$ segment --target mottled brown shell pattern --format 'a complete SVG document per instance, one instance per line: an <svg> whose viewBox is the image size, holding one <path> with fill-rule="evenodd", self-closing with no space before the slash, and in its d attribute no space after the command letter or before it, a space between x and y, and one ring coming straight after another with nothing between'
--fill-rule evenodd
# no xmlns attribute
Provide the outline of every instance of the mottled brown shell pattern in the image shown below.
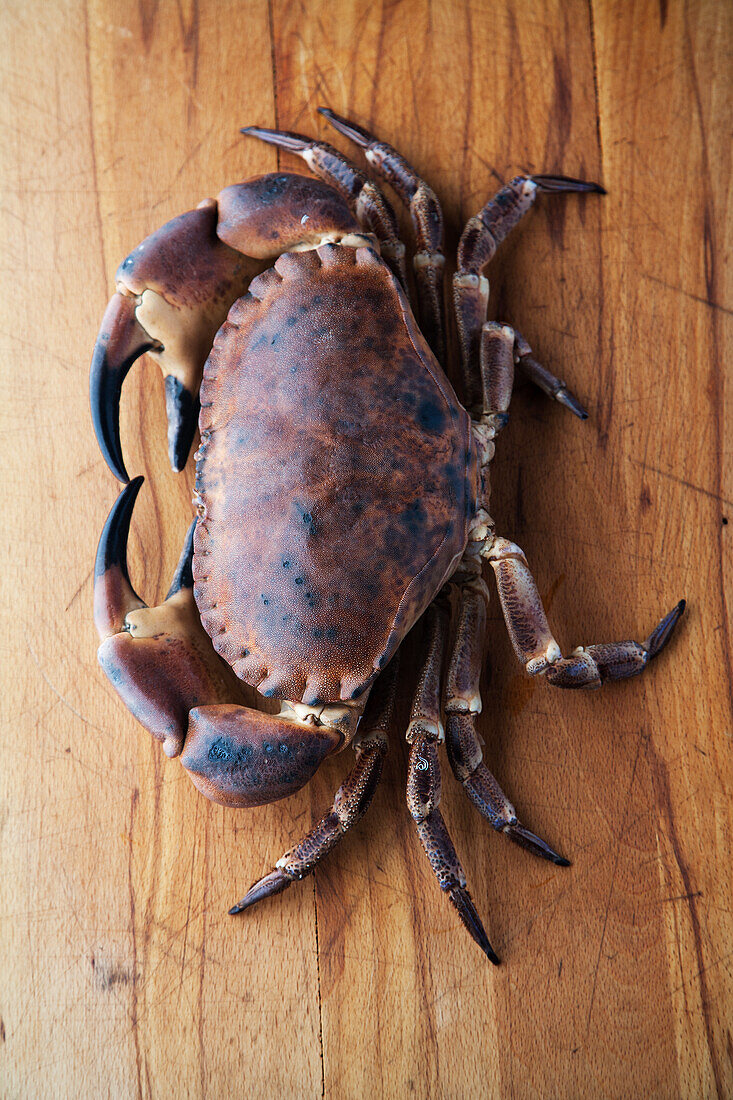
<svg viewBox="0 0 733 1100"><path fill-rule="evenodd" d="M218 334L204 372L196 487L200 518L195 534L194 592L203 623L216 648L241 678L264 694L313 704L357 697L383 667L454 568L466 544L468 524L475 505L477 472L469 419L420 332L401 289L374 249L324 245L314 251L286 254L252 282L249 293L235 303Z"/></svg>

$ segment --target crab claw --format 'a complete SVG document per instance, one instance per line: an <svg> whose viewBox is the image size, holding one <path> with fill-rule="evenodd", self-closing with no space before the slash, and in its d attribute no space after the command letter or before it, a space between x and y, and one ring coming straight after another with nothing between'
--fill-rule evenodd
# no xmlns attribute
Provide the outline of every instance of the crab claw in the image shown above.
<svg viewBox="0 0 733 1100"><path fill-rule="evenodd" d="M170 466L179 473L185 466L197 426L200 404L198 395L173 375L166 375L165 380L165 389L166 411L168 423L168 444Z"/></svg>
<svg viewBox="0 0 733 1100"><path fill-rule="evenodd" d="M98 657L101 667L129 710L162 743L165 754L172 757L181 753L192 707L244 699L242 685L228 665L218 656L202 626L192 595L193 521L165 602L149 608L133 589L129 578L126 550L133 508L144 478L138 476L125 487L114 504L100 538L95 567L94 616L101 641Z"/></svg>
<svg viewBox="0 0 733 1100"><path fill-rule="evenodd" d="M94 349L90 372L90 398L92 418L97 441L109 468L121 482L129 482L121 450L119 423L119 408L122 384L132 365L143 353L156 347L157 342L148 335L136 319L136 301L117 292L108 303Z"/></svg>
<svg viewBox="0 0 733 1100"><path fill-rule="evenodd" d="M125 619L129 612L147 606L131 585L127 563L127 544L133 508L144 479L141 475L128 483L119 495L109 514L100 537L95 564L94 605L94 620L101 640L107 639L125 629Z"/></svg>
<svg viewBox="0 0 733 1100"><path fill-rule="evenodd" d="M106 461L119 480L128 480L121 452L119 432L119 402L122 383L133 362L146 350L158 364L164 377L168 426L169 459L175 471L184 467L196 429L198 414L198 392L204 365L215 336L234 301L244 293L252 276L263 266L229 245L218 235L219 207L216 199L204 199L197 208L174 218L148 237L126 257L116 273L117 291L109 305L95 346L91 372L91 404L96 434Z"/></svg>
<svg viewBox="0 0 733 1100"><path fill-rule="evenodd" d="M287 797L301 788L309 781L324 759L344 742L341 733L329 725L318 726L295 720L284 714L273 715L237 705L199 706L191 712L185 746L181 761L197 788L212 801L231 807L249 807L261 805Z"/></svg>
<svg viewBox="0 0 733 1100"><path fill-rule="evenodd" d="M161 353L165 350L162 343L148 334L138 320L136 314L139 303L137 299L117 292L110 300L95 344L90 371L90 400L93 424L99 446L110 469L121 482L130 482L123 458L120 438L119 411L122 385L132 365L145 352ZM168 429L169 460L173 469L180 472L185 465L197 427L199 407L197 387L193 388L172 373L165 376L165 394Z"/></svg>

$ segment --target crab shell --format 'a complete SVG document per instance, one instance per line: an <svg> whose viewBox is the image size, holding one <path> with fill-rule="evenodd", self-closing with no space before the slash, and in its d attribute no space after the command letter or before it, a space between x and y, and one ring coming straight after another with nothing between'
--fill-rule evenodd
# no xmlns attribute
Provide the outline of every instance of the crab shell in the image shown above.
<svg viewBox="0 0 733 1100"><path fill-rule="evenodd" d="M204 626L215 648L241 678L264 695L312 705L357 699L372 682L457 565L464 550L479 491L478 470L470 419L418 328L401 288L374 249L326 244L314 250L282 255L231 308L205 365L201 397L201 447L197 454L196 494L199 516L194 540L194 594Z"/></svg>

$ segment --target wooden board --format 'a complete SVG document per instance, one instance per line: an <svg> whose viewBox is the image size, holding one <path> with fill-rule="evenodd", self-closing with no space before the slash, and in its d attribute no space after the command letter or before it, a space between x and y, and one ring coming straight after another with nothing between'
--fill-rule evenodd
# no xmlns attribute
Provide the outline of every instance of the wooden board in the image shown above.
<svg viewBox="0 0 733 1100"><path fill-rule="evenodd" d="M149 2L9 0L3 7L2 387L4 492L0 1088L3 1097L419 1096L707 1097L732 1095L730 537L733 494L729 421L731 344L730 77L732 6L712 0L432 2ZM574 859L570 871L544 865L495 836L448 779L442 805L503 967L488 966L435 886L404 808L405 746L394 744L371 814L313 878L237 920L226 916L229 906L324 809L347 763L331 760L306 790L281 805L236 813L208 804L126 713L97 668L90 602L95 541L117 488L98 452L88 417L87 363L118 260L160 223L229 183L277 165L275 151L238 135L245 123L327 133L316 107L325 102L395 143L443 197L452 254L464 220L516 171L562 172L603 180L608 197L542 201L492 264L492 314L519 326L549 367L568 379L591 413L584 425L525 387L518 392L493 470L497 524L526 549L562 646L644 633L683 594L690 607L676 641L643 678L590 695L558 692L519 673L494 602L482 724L488 761L528 822ZM151 364L136 366L125 388L121 427L129 469L146 476L131 539L131 571L148 599L164 593L189 517L192 472L176 477L167 469L161 379Z"/></svg>

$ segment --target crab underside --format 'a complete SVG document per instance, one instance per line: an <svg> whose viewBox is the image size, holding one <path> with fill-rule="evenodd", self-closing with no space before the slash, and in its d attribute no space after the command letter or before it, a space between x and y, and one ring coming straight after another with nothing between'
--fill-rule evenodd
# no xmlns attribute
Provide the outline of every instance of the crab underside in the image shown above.
<svg viewBox="0 0 733 1100"><path fill-rule="evenodd" d="M395 149L324 108L334 127L361 147L371 168L409 207L417 244L410 281L394 212L378 185L333 147L298 134L253 128L243 131L300 155L318 179L277 172L231 187L156 231L124 261L96 343L91 372L92 410L98 441L111 470L126 483L102 531L95 571L95 620L100 636L99 662L127 706L210 799L233 807L252 806L283 798L305 785L328 754L352 745L357 759L326 814L230 912L239 912L307 875L365 813L376 789L394 720L400 643L418 621L425 651L408 727L407 805L436 876L471 935L493 962L498 962L467 889L465 876L440 812L440 745L445 742L452 771L481 814L516 843L559 865L568 862L519 822L515 811L484 763L477 725L489 594L481 565L491 563L512 645L526 671L561 687L592 687L641 672L668 641L685 606L681 600L642 644L631 641L581 647L565 658L552 635L522 549L497 535L489 511L489 467L497 434L506 422L516 369L582 419L586 413L564 384L538 363L518 331L487 320L489 285L483 271L503 239L542 193L603 192L598 185L559 176L516 176L469 221L461 236L452 287L463 403L447 380L443 282L443 218L438 198ZM149 607L134 593L127 570L126 548L132 512L143 478L128 479L120 447L119 404L122 383L133 362L147 351L164 371L171 464L183 468L199 422L194 519L169 593L161 606ZM251 705L256 694L281 700L279 714L263 713Z"/></svg>

